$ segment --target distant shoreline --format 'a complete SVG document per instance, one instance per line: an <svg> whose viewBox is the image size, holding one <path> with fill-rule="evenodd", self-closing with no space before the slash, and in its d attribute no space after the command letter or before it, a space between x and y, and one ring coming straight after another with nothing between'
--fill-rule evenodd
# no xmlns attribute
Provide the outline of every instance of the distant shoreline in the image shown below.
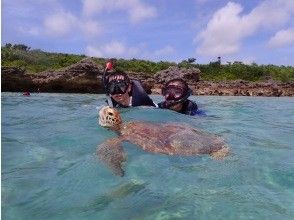
<svg viewBox="0 0 294 220"><path fill-rule="evenodd" d="M90 60L86 59L64 69L55 71L48 71L38 74L28 74L22 69L15 67L1 67L2 72L1 79L2 92L23 92L27 91L32 92L67 93L83 93L104 94L104 87L102 83L103 67L98 65ZM189 69L185 68L172 67L159 72L153 76L146 74L128 72L130 78L137 79L141 81L144 88L148 94L161 94L161 87L167 79L178 77L185 79L192 90L194 95L229 96L255 96L278 97L283 96L294 97L294 81L283 83L269 79L262 81L254 82L241 80L217 82L200 80L200 71L196 68Z"/></svg>
<svg viewBox="0 0 294 220"><path fill-rule="evenodd" d="M237 81L218 82L204 81L200 81L196 83L189 85L193 92L193 95L199 95L222 96L255 96L276 97L285 96L290 97L294 97L294 82L288 83L282 83L273 81L267 82L251 82L239 80ZM152 89L152 94L159 94L161 93L159 84L158 86Z"/></svg>

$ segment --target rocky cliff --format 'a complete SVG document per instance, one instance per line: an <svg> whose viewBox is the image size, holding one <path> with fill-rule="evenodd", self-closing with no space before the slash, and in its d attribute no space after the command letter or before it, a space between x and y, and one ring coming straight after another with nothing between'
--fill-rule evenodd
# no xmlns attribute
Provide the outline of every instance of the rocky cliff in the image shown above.
<svg viewBox="0 0 294 220"><path fill-rule="evenodd" d="M30 74L26 74L24 70L17 68L2 67L2 91L14 91L46 92L55 92L78 93L103 93L103 87L101 79L103 72L103 67L98 65L90 59L87 58L79 62L66 68L55 71L45 71L34 75Z"/></svg>
<svg viewBox="0 0 294 220"><path fill-rule="evenodd" d="M103 66L98 65L90 58L86 58L77 63L66 68L55 71L47 71L36 74L27 74L25 70L23 69L12 67L1 67L2 71L1 78L2 91L22 92L24 91L37 92L94 93L103 93L104 91L102 82ZM138 73L128 72L130 78L138 79L142 82L143 86L148 93L160 94L162 84L170 79L178 77L186 80L193 91L193 95L215 95L248 96L294 96L294 82L286 83L281 83L270 80L271 79L261 82L251 82L239 80L238 81L218 82L202 81L200 69L194 68L189 69L172 66L165 70L157 72L154 76L142 73Z"/></svg>

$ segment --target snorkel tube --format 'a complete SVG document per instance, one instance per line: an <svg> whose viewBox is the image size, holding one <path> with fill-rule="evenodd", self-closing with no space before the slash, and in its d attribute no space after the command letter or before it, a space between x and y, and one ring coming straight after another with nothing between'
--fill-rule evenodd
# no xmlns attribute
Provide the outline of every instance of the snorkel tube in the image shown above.
<svg viewBox="0 0 294 220"><path fill-rule="evenodd" d="M107 99L108 105L111 107L113 107L113 104L109 93L107 89L107 72L113 68L113 65L112 60L109 60L106 64L106 66L103 72L103 75L102 80L103 84Z"/></svg>

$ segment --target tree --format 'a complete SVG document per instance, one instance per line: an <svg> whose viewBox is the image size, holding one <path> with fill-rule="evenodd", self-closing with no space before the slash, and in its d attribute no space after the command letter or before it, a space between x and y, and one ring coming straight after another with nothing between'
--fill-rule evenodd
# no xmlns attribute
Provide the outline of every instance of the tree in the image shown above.
<svg viewBox="0 0 294 220"><path fill-rule="evenodd" d="M29 51L30 49L31 48L23 44L15 44L14 46L13 44L13 49L15 49L25 51Z"/></svg>
<svg viewBox="0 0 294 220"><path fill-rule="evenodd" d="M4 47L9 49L13 46L12 45L11 43L6 43Z"/></svg>
<svg viewBox="0 0 294 220"><path fill-rule="evenodd" d="M196 58L188 58L188 63L194 63L196 60Z"/></svg>

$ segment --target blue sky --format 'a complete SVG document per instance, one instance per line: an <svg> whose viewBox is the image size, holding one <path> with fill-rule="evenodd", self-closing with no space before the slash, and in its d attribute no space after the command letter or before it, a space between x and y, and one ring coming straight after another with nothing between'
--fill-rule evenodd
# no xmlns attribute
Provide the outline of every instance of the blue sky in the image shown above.
<svg viewBox="0 0 294 220"><path fill-rule="evenodd" d="M196 58L198 63L207 63L216 59L221 55L223 63L236 60L248 63L287 65L294 66L294 0L288 0L148 0L16 0L2 0L1 43L23 43L34 49L40 49L51 52L56 52L80 54L97 57L106 57L147 59L157 61L164 60L177 62L192 57Z"/></svg>

